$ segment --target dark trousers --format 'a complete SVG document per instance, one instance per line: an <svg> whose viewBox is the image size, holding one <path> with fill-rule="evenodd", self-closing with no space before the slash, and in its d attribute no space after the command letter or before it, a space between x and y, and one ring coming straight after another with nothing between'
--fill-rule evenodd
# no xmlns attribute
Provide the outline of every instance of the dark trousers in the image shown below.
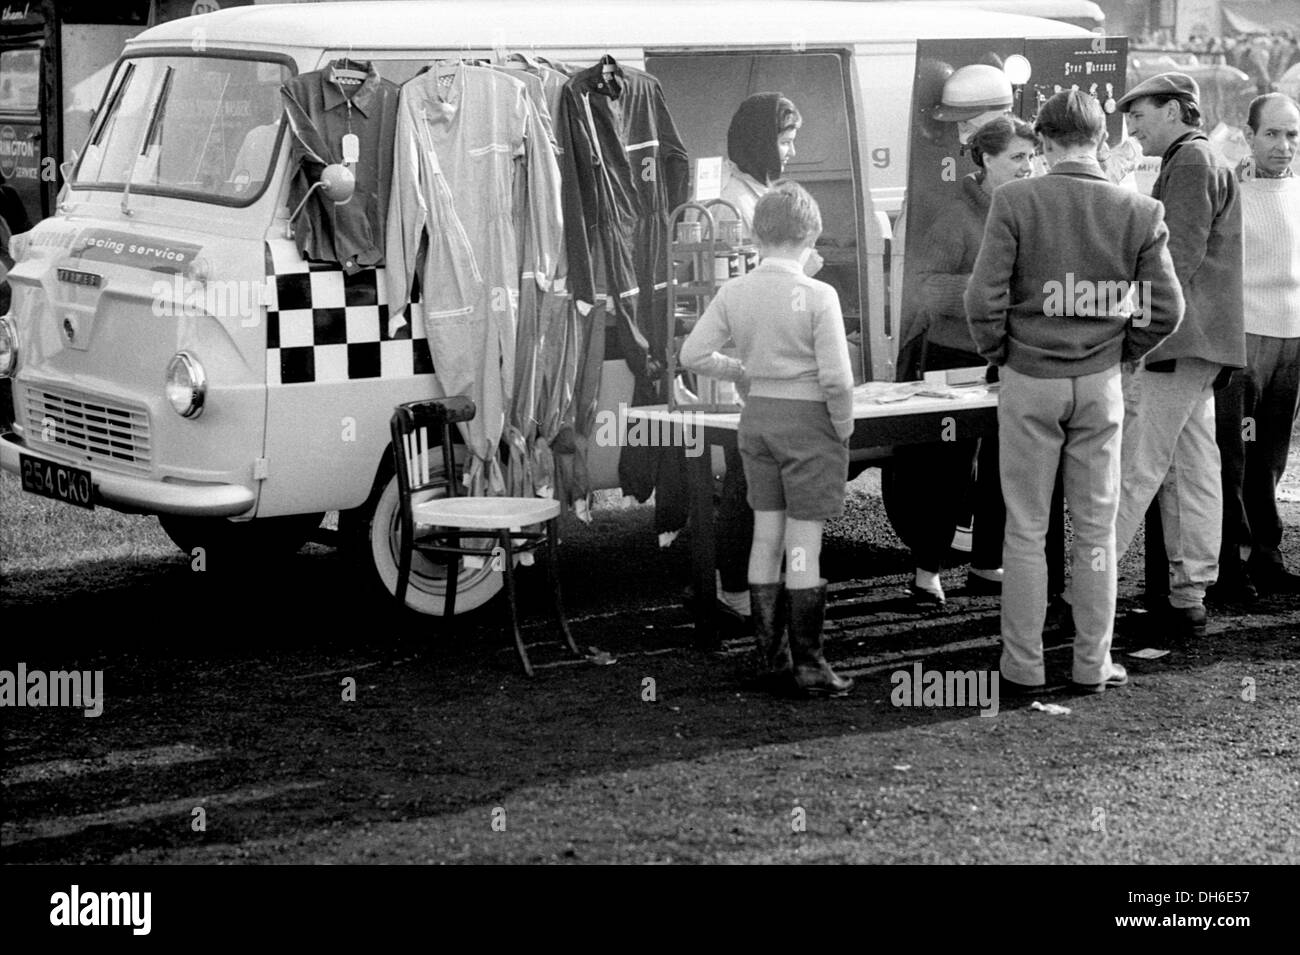
<svg viewBox="0 0 1300 955"><path fill-rule="evenodd" d="M1276 489L1286 467L1291 434L1300 404L1300 340L1247 335L1247 367L1234 373L1228 386L1216 392L1216 441L1220 450L1224 505L1219 580L1227 581L1240 575L1247 558L1253 572L1264 575L1284 568L1279 549L1284 528L1276 506Z"/></svg>
<svg viewBox="0 0 1300 955"><path fill-rule="evenodd" d="M1002 566L1003 535L1006 513L999 475L998 436L994 433L977 440L904 446L897 449L890 467L894 469L890 489L905 498L894 511L908 512L901 533L917 568L937 573L945 566L956 527L971 519L973 523L971 566L990 570ZM978 354L928 343L922 368L927 371L976 366L984 363Z"/></svg>
<svg viewBox="0 0 1300 955"><path fill-rule="evenodd" d="M716 560L723 591L741 592L748 590L748 560L753 536L753 513L747 502L747 486L741 457L738 448L728 448L725 454L726 468L716 519Z"/></svg>

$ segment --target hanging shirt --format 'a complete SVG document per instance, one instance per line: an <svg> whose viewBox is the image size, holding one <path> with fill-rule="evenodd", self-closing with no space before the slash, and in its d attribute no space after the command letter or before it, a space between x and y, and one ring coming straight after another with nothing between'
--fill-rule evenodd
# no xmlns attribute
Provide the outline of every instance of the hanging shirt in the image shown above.
<svg viewBox="0 0 1300 955"><path fill-rule="evenodd" d="M383 264L395 132L400 91L396 85L379 77L372 65L366 64L366 79L354 88L334 81L332 67L294 77L281 88L291 132L291 165L295 168L289 189L289 211L295 210L328 163L343 163L343 138L350 133L358 138L358 162L348 165L357 181L352 199L338 206L317 189L293 223L295 241L304 258L339 263L348 273Z"/></svg>
<svg viewBox="0 0 1300 955"><path fill-rule="evenodd" d="M560 229L558 168L522 82L494 69L456 65L436 68L411 80L402 88L388 225L387 272L390 309L399 314L410 302L412 282L418 271L422 295L422 317L440 384L447 395L470 395L478 408L476 417L460 426L473 459L466 483L480 493L485 479L496 493L506 488L496 454L511 398L520 273L528 270L548 283L553 280ZM526 248L531 259L521 267L515 220L515 176L527 176ZM422 240L428 238L423 260L419 258Z"/></svg>

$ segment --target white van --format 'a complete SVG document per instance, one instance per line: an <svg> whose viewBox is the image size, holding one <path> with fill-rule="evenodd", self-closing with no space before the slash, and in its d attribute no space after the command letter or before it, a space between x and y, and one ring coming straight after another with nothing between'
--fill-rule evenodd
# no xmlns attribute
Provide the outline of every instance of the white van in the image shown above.
<svg viewBox="0 0 1300 955"><path fill-rule="evenodd" d="M320 346L311 375L282 380L274 289L293 279L341 294L342 274L310 270L287 237L289 158L278 89L287 78L342 57L372 61L381 76L401 84L433 59L500 57L516 50L585 66L607 55L657 76L691 158L724 155L727 124L737 104L756 90L780 90L806 117L789 175L809 186L825 214L823 278L838 287L850 330L858 330L865 377L889 376L886 268L891 218L903 198L916 38L1087 36L1086 31L1050 21L923 5L838 2L528 2L524 0L438 1L245 6L159 25L128 43L54 215L14 241L13 306L0 321L0 373L13 377L14 431L0 438L0 466L24 476L27 489L68 502L158 515L170 536L187 551L197 543L231 554L295 549L319 531L324 513L339 512L338 537L391 593L395 583L396 489L390 461L388 420L395 404L439 394L421 327L405 340L382 341L383 362L357 371L333 345ZM416 555L407 603L420 612L441 613L445 575ZM473 610L501 588L500 574L488 567L462 569L455 609ZM621 360L605 362L601 408L630 403L633 378ZM151 161L141 143L163 144L177 154L126 184L100 171ZM594 487L616 486L618 447L592 447L589 468ZM382 291L384 278L371 269L348 281ZM262 153L250 162L245 146L261 128Z"/></svg>

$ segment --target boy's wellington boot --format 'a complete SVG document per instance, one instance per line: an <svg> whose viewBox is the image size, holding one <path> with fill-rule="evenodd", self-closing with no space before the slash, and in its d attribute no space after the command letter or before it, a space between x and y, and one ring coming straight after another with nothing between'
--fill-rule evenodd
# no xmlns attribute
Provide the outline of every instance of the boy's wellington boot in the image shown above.
<svg viewBox="0 0 1300 955"><path fill-rule="evenodd" d="M785 587L782 583L750 584L749 589L756 648L756 677L754 681L758 688L780 693L793 689L793 665L790 645L787 635L787 612L788 604Z"/></svg>
<svg viewBox="0 0 1300 955"><path fill-rule="evenodd" d="M795 683L798 690L806 694L841 696L846 695L855 683L852 679L839 677L831 668L823 656L823 630L827 592L826 583L816 587L787 590L790 617L789 632L793 658Z"/></svg>

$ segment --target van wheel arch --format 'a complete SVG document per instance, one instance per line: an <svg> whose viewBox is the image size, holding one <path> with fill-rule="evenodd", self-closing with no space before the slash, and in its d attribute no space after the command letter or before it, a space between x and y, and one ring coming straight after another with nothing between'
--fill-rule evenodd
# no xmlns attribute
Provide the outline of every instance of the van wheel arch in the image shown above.
<svg viewBox="0 0 1300 955"><path fill-rule="evenodd" d="M369 496L363 506L339 513L340 543L344 553L363 576L367 588L381 599L392 601L395 592L398 566L397 486L389 445L379 463ZM443 616L445 599L445 565L431 561L418 552L413 555L411 575L406 600L407 608L426 615ZM478 569L461 568L457 589L455 610L457 615L474 610L490 601L503 587L502 573L490 569L490 564ZM440 458L434 466L436 471L442 471ZM458 445L457 464L458 476L460 471Z"/></svg>

